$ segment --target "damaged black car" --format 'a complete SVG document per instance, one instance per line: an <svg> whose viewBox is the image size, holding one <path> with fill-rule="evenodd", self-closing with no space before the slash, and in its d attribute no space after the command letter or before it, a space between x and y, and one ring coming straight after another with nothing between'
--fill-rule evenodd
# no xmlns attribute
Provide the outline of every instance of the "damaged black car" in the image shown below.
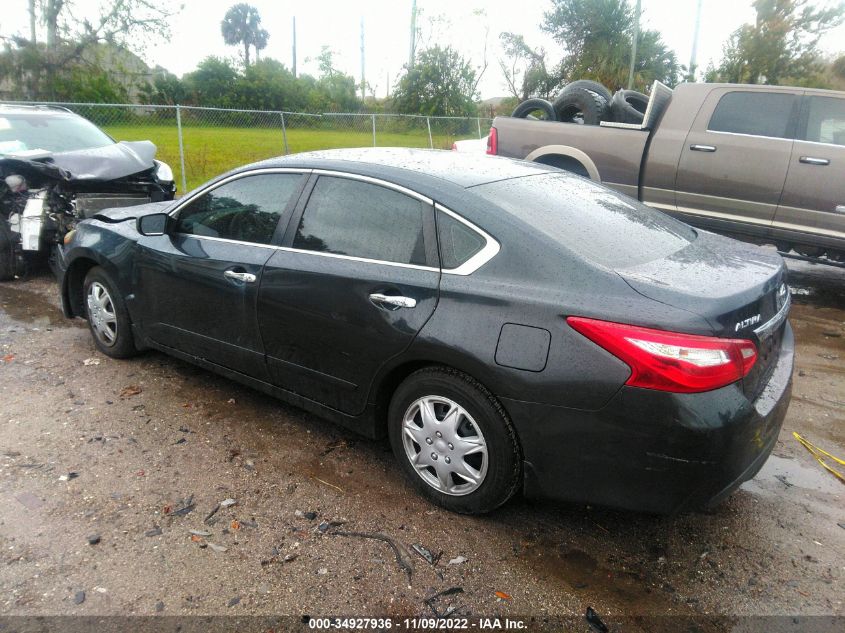
<svg viewBox="0 0 845 633"><path fill-rule="evenodd" d="M91 122L67 109L55 106L0 105L0 281L25 276L28 267L34 261L50 257L79 220L87 218L106 208L131 206L151 202L172 200L176 190L172 170L167 164L155 159L156 147L151 141L117 142Z"/></svg>

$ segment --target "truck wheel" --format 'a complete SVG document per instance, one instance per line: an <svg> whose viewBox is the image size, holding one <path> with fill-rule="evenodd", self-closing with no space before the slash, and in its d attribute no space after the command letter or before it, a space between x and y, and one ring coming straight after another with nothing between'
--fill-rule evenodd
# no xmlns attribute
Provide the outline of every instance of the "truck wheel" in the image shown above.
<svg viewBox="0 0 845 633"><path fill-rule="evenodd" d="M583 87L566 90L556 101L555 110L558 120L564 122L578 123L588 125L598 125L601 121L609 119L609 105L607 100L599 94Z"/></svg>
<svg viewBox="0 0 845 633"><path fill-rule="evenodd" d="M620 123L633 124L642 124L644 117L643 112L638 111L626 98L625 93L630 91L619 90L614 95L610 105L610 109L613 120Z"/></svg>
<svg viewBox="0 0 845 633"><path fill-rule="evenodd" d="M587 89L600 95L609 103L612 97L611 92L603 85L597 81L589 80L577 80L570 83L565 86L558 97L559 100L569 89Z"/></svg>
<svg viewBox="0 0 845 633"><path fill-rule="evenodd" d="M537 98L525 100L516 107L511 116L514 118L538 118L536 119L555 121L557 119L553 105L548 100Z"/></svg>
<svg viewBox="0 0 845 633"><path fill-rule="evenodd" d="M388 410L388 429L391 446L403 472L425 497L451 511L469 514L489 513L503 504L517 492L522 480L522 457L515 431L505 410L486 388L466 374L447 367L428 367L411 374L394 393Z"/></svg>
<svg viewBox="0 0 845 633"><path fill-rule="evenodd" d="M10 227L5 219L0 218L0 281L13 280L16 270L15 240Z"/></svg>

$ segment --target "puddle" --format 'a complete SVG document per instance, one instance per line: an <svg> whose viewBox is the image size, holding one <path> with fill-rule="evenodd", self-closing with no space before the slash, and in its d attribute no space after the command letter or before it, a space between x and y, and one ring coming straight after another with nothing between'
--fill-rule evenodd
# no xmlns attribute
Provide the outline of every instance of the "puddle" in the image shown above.
<svg viewBox="0 0 845 633"><path fill-rule="evenodd" d="M749 492L765 494L782 494L784 490L796 488L818 492L828 495L843 495L845 491L845 485L820 465L808 452L806 461L800 458L792 459L771 455L761 470L754 479L744 483L741 488Z"/></svg>
<svg viewBox="0 0 845 633"><path fill-rule="evenodd" d="M11 320L37 327L69 327L73 322L65 318L60 309L50 301L39 294L11 285L0 283L0 308Z"/></svg>

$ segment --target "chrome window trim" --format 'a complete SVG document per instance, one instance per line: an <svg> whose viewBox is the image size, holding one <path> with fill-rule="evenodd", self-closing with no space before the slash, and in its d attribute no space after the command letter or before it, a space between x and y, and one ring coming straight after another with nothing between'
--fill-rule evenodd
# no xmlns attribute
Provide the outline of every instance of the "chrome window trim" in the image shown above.
<svg viewBox="0 0 845 633"><path fill-rule="evenodd" d="M794 142L798 138L788 138L776 136L759 135L753 134L722 131L712 130L708 128L704 132L711 134L718 134L751 138L757 138L790 142Z"/></svg>
<svg viewBox="0 0 845 633"><path fill-rule="evenodd" d="M485 246L468 260L455 269L446 269L420 265L410 264L288 247L193 234L178 233L189 237L226 243L265 248L282 251L374 264L463 276L470 275L492 259L501 249L500 243L488 233L463 217L428 197L400 185L365 175L322 169L280 168L262 168L238 173L204 187L182 201L168 214L172 217L193 200L229 182L249 176L274 173L296 173L306 175L311 174L345 178L365 182L393 190L418 200L443 212L465 225L485 240Z"/></svg>
<svg viewBox="0 0 845 633"><path fill-rule="evenodd" d="M167 214L171 217L175 217L178 212L193 201L201 196L235 180L251 176L278 173L291 173L305 175L310 175L313 170L300 168L258 168L233 174L221 180L213 182L204 187L196 190L185 198L179 200L178 204ZM193 235L191 234L179 233L185 235ZM236 242L238 240L227 240ZM222 238L213 238L216 239L224 239Z"/></svg>
<svg viewBox="0 0 845 633"><path fill-rule="evenodd" d="M757 337L762 340L772 335L773 333L786 319L791 306L791 291L787 290L787 298L784 304L774 317L759 327L753 330Z"/></svg>
<svg viewBox="0 0 845 633"><path fill-rule="evenodd" d="M456 268L450 269L442 269L442 273L464 276L469 275L491 260L500 250L500 243L487 233L475 225L456 213L438 203L435 203L435 209L440 211L460 222L481 236L486 242L484 247L477 253L465 262Z"/></svg>

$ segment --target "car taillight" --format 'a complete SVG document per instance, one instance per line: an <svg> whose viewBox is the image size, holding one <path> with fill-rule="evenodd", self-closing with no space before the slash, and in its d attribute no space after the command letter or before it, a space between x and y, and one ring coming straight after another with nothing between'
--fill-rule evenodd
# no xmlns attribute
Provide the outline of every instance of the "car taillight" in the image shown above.
<svg viewBox="0 0 845 633"><path fill-rule="evenodd" d="M629 365L631 372L626 385L680 393L692 393L712 390L736 382L748 374L757 359L757 348L751 340L727 339L670 332L580 317L568 317L567 322L572 328Z"/></svg>
<svg viewBox="0 0 845 633"><path fill-rule="evenodd" d="M491 127L490 132L488 136L486 154L491 155L497 155L498 149L497 134L497 130L495 127Z"/></svg>

